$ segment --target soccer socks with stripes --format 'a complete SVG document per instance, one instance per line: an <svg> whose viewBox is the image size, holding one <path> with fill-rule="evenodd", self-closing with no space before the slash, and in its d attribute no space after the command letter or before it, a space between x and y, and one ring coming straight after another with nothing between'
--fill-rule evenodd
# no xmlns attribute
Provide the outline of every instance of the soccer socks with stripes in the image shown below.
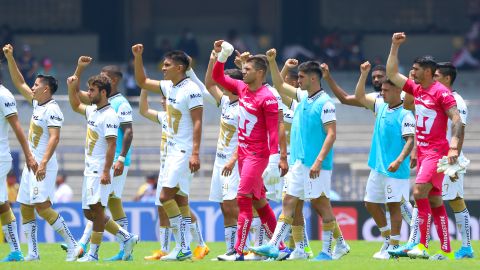
<svg viewBox="0 0 480 270"><path fill-rule="evenodd" d="M252 198L247 197L240 195L237 198L237 202L239 209L239 215L237 223L237 239L235 245L235 249L238 254L242 254L244 247L245 247L253 216L252 207L253 205Z"/></svg>
<svg viewBox="0 0 480 270"><path fill-rule="evenodd" d="M33 206L21 204L20 207L23 223L22 225L24 234L28 244L28 255L33 258L39 257L39 254L37 238L37 226L35 216L35 210Z"/></svg>
<svg viewBox="0 0 480 270"><path fill-rule="evenodd" d="M128 231L128 218L126 217L122 218L113 220L120 226L120 227L126 231ZM119 243L120 249L121 250L125 249L124 248L124 242L122 241L116 241ZM112 213L112 217L113 219L113 215Z"/></svg>
<svg viewBox="0 0 480 270"><path fill-rule="evenodd" d="M271 239L277 223L273 210L268 203L263 207L258 209L257 210L263 226L265 230L266 235Z"/></svg>
<svg viewBox="0 0 480 270"><path fill-rule="evenodd" d="M179 207L182 218L181 220L180 227L181 246L184 251L190 249L190 243L192 240L193 235L190 233L191 219L191 214L190 210L189 205L185 205L187 206L183 206Z"/></svg>
<svg viewBox="0 0 480 270"><path fill-rule="evenodd" d="M78 242L79 243L85 245L89 242L92 234L93 226L93 222L88 220L85 226L83 234L81 238Z"/></svg>
<svg viewBox="0 0 480 270"><path fill-rule="evenodd" d="M448 217L447 215L445 206L443 204L439 207L433 208L431 209L434 221L438 236L440 240L441 246L442 251L447 252L451 252L450 239L448 228Z"/></svg>
<svg viewBox="0 0 480 270"><path fill-rule="evenodd" d="M292 239L295 243L295 249L302 252L304 251L304 226L292 226Z"/></svg>
<svg viewBox="0 0 480 270"><path fill-rule="evenodd" d="M174 236L176 248L181 248L182 244L182 242L181 244L182 239L180 231L180 226L182 222L182 216L180 212L180 210L175 200L171 199L163 203L163 206L167 215L169 218L170 226L172 230L172 232Z"/></svg>
<svg viewBox="0 0 480 270"><path fill-rule="evenodd" d="M250 235L254 242L254 246L259 246L259 242L263 241L263 229L261 229L261 221L259 217L258 216L254 216L252 220L250 229L249 231ZM259 231L262 230L262 232Z"/></svg>
<svg viewBox="0 0 480 270"><path fill-rule="evenodd" d="M418 212L418 208L416 207L414 207L412 211L412 217L410 225L410 232L409 236L408 243L413 244L419 243L420 239L419 226Z"/></svg>
<svg viewBox="0 0 480 270"><path fill-rule="evenodd" d="M335 221L335 226L333 234L334 239L336 240L337 244L345 246L346 244L346 243L341 230L339 226L338 222ZM304 229L305 231L305 236L307 240L306 241L307 246L309 246L307 234L306 236L306 229Z"/></svg>
<svg viewBox="0 0 480 270"><path fill-rule="evenodd" d="M50 207L49 208L43 209L39 211L38 212L39 215L49 223L52 227L64 240L69 248L74 248L78 245L70 231L61 215L60 215L54 210Z"/></svg>
<svg viewBox="0 0 480 270"><path fill-rule="evenodd" d="M224 228L225 230L225 234L226 252L228 253L234 250L236 238L237 229L237 225L232 225L234 226L229 226Z"/></svg>
<svg viewBox="0 0 480 270"><path fill-rule="evenodd" d="M455 215L455 218L457 229L460 233L462 238L462 246L465 247L470 247L471 245L471 238L470 221L470 217L468 209L466 207L465 202L462 198L458 200L454 200L449 202L450 205Z"/></svg>
<svg viewBox="0 0 480 270"><path fill-rule="evenodd" d="M159 230L160 247L163 252L168 253L170 250L169 245L170 239L171 229L168 227L161 226Z"/></svg>
<svg viewBox="0 0 480 270"><path fill-rule="evenodd" d="M387 248L390 242L391 230L389 226L387 224L387 226L379 228L381 235L384 239L384 247Z"/></svg>
<svg viewBox="0 0 480 270"><path fill-rule="evenodd" d="M8 243L12 252L15 251L20 251L20 245L17 228L17 223L15 217L11 208L10 207L9 211L0 214L0 220L2 225L2 229L4 236Z"/></svg>
<svg viewBox="0 0 480 270"><path fill-rule="evenodd" d="M121 199L119 198L113 197L109 197L108 203L108 207L110 211L112 219L121 227L126 231L128 231L128 220L124 211ZM116 241L118 242L120 246L120 250L124 250L124 242L122 241Z"/></svg>
<svg viewBox="0 0 480 270"><path fill-rule="evenodd" d="M206 245L206 243L205 243L200 229L198 223L198 221L194 222L195 223L190 224L190 232L192 236L192 240L198 244L198 246L205 247Z"/></svg>
<svg viewBox="0 0 480 270"><path fill-rule="evenodd" d="M289 232L292 224L293 222L293 217L284 216L282 213L279 218L279 220L276 225L274 233L269 243L278 247L283 240L285 239Z"/></svg>
<svg viewBox="0 0 480 270"><path fill-rule="evenodd" d="M323 223L322 232L322 252L323 252L331 256L332 256L332 244L334 236L333 236L335 228L335 221L332 221L327 223Z"/></svg>
<svg viewBox="0 0 480 270"><path fill-rule="evenodd" d="M429 199L427 198L424 198L416 200L416 204L418 209L418 219L420 238L420 243L422 243L427 249L428 247L428 238L430 234L431 221L432 217L432 211L430 205Z"/></svg>
<svg viewBox="0 0 480 270"><path fill-rule="evenodd" d="M409 224L411 223L412 215L412 207L411 203L407 200L402 200L401 203L400 207L401 211L401 214L406 223Z"/></svg>
<svg viewBox="0 0 480 270"><path fill-rule="evenodd" d="M105 230L111 234L114 235L118 243L119 242L121 241L124 242L130 239L132 236L129 232L125 230L121 227L114 221L110 218L109 218L107 222L105 224Z"/></svg>
<svg viewBox="0 0 480 270"><path fill-rule="evenodd" d="M89 248L88 255L96 259L98 259L98 253L102 240L103 236L103 232L99 232L93 231L91 237L90 247Z"/></svg>

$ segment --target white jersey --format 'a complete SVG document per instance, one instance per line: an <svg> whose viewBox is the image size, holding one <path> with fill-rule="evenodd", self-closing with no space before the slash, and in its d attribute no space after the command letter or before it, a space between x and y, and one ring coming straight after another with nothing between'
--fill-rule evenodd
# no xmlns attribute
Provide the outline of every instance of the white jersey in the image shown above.
<svg viewBox="0 0 480 270"><path fill-rule="evenodd" d="M119 120L115 111L109 104L108 104L97 110L96 105L88 106L86 108L85 115L87 119L87 134L85 148L85 167L84 176L97 176L103 171L107 149L107 138L112 137L116 138L118 133L119 124Z"/></svg>
<svg viewBox="0 0 480 270"><path fill-rule="evenodd" d="M457 104L457 108L459 112L462 124L465 126L467 125L468 109L464 100L457 92L453 91L452 93L455 99ZM452 132L451 127L452 123L450 119L448 119L448 123L447 126L448 128L446 136L447 136L447 140L450 141L451 139ZM463 156L463 151L459 154Z"/></svg>
<svg viewBox="0 0 480 270"><path fill-rule="evenodd" d="M175 85L173 85L172 81L162 80L160 83L160 89L166 98L167 109L168 135L168 151L178 151L190 153L192 152L193 144L193 122L190 115L190 111L203 106L203 99L201 91L197 85L190 78L186 78Z"/></svg>
<svg viewBox="0 0 480 270"><path fill-rule="evenodd" d="M0 161L12 161L9 145L8 135L9 129L9 124L7 118L17 114L16 102L11 92L6 88L0 84Z"/></svg>
<svg viewBox="0 0 480 270"><path fill-rule="evenodd" d="M52 99L40 105L35 99L32 103L33 107L33 112L30 124L28 139L29 147L37 162L41 161L47 149L49 138L49 128L61 128L64 120L64 118L59 106L56 101ZM56 153L54 152L47 165L47 169L57 169Z"/></svg>
<svg viewBox="0 0 480 270"><path fill-rule="evenodd" d="M216 157L215 162L225 163L225 162L230 160L233 154L236 150L238 145L238 126L239 108L239 104L238 100L231 103L227 96L223 95L220 101L221 113L220 127L220 131L217 143Z"/></svg>
<svg viewBox="0 0 480 270"><path fill-rule="evenodd" d="M282 99L279 93L276 88L275 88L267 83L265 83L265 85L272 93L277 100L278 104L278 110L280 111L284 111L288 109L288 108L282 101Z"/></svg>
<svg viewBox="0 0 480 270"><path fill-rule="evenodd" d="M157 119L162 128L161 143L160 148L161 152L160 154L160 158L162 162L163 163L166 157L167 151L167 146L168 130L167 113L164 111L159 111L157 114Z"/></svg>
<svg viewBox="0 0 480 270"><path fill-rule="evenodd" d="M283 112L283 119L287 144L287 153L291 152L290 151L290 132L295 110L298 105L297 101L292 99L292 104L291 102L290 107L285 107L285 109Z"/></svg>

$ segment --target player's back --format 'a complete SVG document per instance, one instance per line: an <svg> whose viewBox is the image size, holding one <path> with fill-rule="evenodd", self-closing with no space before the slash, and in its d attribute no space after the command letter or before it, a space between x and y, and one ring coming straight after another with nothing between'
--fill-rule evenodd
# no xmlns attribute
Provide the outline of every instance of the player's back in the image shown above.
<svg viewBox="0 0 480 270"><path fill-rule="evenodd" d="M225 95L221 97L220 105L221 109L220 128L219 137L217 143L217 156L223 160L230 159L237 147L238 143L238 126L239 108L239 104L238 100L232 101Z"/></svg>
<svg viewBox="0 0 480 270"><path fill-rule="evenodd" d="M119 119L120 124L132 123L133 119L133 111L131 106L127 99L120 93L116 93L115 95L109 97L108 100L112 107L115 111ZM117 160L121 153L123 145L124 131L120 127L118 130L118 134L116 143L115 160ZM124 164L129 167L131 160L131 154L132 148L131 145L126 155Z"/></svg>
<svg viewBox="0 0 480 270"><path fill-rule="evenodd" d="M10 152L9 142L8 138L9 128L9 124L7 118L12 115L17 113L16 102L12 93L6 88L0 84L0 109L1 107L0 114L0 161L11 161L12 159Z"/></svg>

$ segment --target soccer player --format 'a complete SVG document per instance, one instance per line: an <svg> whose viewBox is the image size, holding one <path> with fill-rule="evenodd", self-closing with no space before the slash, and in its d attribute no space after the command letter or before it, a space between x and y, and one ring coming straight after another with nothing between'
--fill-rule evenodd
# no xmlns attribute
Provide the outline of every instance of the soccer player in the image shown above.
<svg viewBox="0 0 480 270"><path fill-rule="evenodd" d="M55 231L61 235L67 245L67 254L66 261L74 261L83 253L83 249L75 240L61 215L53 209L51 200L54 196L56 178L58 170L58 166L55 151L60 138L60 131L64 118L59 106L53 98L58 86L57 80L51 76L43 75L38 75L32 88L27 85L13 57L13 47L9 43L2 48L7 60L10 73L14 85L25 98L33 107L33 113L31 118L28 138L30 150L39 166L35 172L24 166L17 201L21 204L20 209L23 222L23 227L28 243L29 252L24 260L31 261L40 259L37 243L37 229L35 212L52 226Z"/></svg>
<svg viewBox="0 0 480 270"><path fill-rule="evenodd" d="M116 141L119 125L119 120L115 111L108 102L108 97L111 91L111 81L106 75L99 75L91 77L88 81L88 94L91 105L87 105L81 102L79 91L79 79L74 75L67 79L70 105L74 111L85 116L87 120L87 135L85 149L85 162L84 179L82 189L82 207L86 218L92 222L92 234L88 254L79 259L79 262L98 261L98 253L102 239L104 230L106 230L124 243L124 252L122 260L127 260L132 253L134 247L138 241L138 236L130 233L125 230L105 214L105 210L111 190L112 166L115 153Z"/></svg>
<svg viewBox="0 0 480 270"><path fill-rule="evenodd" d="M104 66L100 72L110 78L111 82L111 92L108 98L108 101L117 114L120 124L116 141L116 148L113 169L112 190L108 200L108 207L112 215L113 220L128 232L128 220L124 211L121 200L126 179L131 160L131 143L133 139L132 114L132 109L127 99L118 91L118 87L121 82L123 76L119 66ZM78 59L77 66L74 74L80 80L84 70L91 62L92 58L83 56ZM86 245L91 237L92 229L91 221L86 226L83 235L79 241L82 245ZM120 249L119 253L110 258L105 261L117 261L122 259L124 252L123 242L119 240ZM82 103L89 104L88 92L84 91L79 91L79 96ZM130 260L133 258L127 258Z"/></svg>
<svg viewBox="0 0 480 270"><path fill-rule="evenodd" d="M266 52L272 73L272 77L275 87L282 93L300 102L295 112L290 137L291 145L289 162L291 166L290 176L288 182L287 193L283 200L282 211L273 236L268 244L252 249L255 253L273 258L278 256L278 241L283 240L292 225L296 207L299 200L311 199L312 206L323 219L323 231L322 235L323 243L322 250L314 260L332 260L332 244L333 238L341 239L341 245L347 250L349 249L340 234L338 238L334 236L339 232L331 206L329 196L333 163L333 145L336 135L336 125L335 108L330 98L321 88L320 81L322 74L319 63L311 61L301 64L298 69L299 86L307 91L302 91L284 82L281 76L276 63L276 50L272 49ZM290 257L294 259L306 259L307 255L301 246L303 233L293 231L296 247Z"/></svg>
<svg viewBox="0 0 480 270"><path fill-rule="evenodd" d="M415 121L412 113L404 109L401 94L402 90L388 80L383 83L381 92L384 102L379 102L375 97L365 94L365 84L370 68L370 63L367 61L360 66L361 74L355 90L355 98L365 107L371 109L376 113L376 119L368 163L371 170L367 183L364 199L367 207L375 221L383 222L383 224L377 224L382 235L388 240L373 257L377 259L391 259L388 251L399 247L402 218L400 204L409 199L409 189L410 163L409 156L414 144ZM377 208L386 203L390 213L391 227L388 227L382 211L372 211L371 204L376 204Z"/></svg>
<svg viewBox="0 0 480 270"><path fill-rule="evenodd" d="M137 44L131 47L134 57L135 76L138 86L146 90L158 93L167 98L167 120L168 124L167 153L163 174L160 200L168 217L176 243L175 249L166 256L162 257L161 260L185 260L192 257L189 240L187 233L191 223L191 214L188 202L188 196L193 173L199 170L200 166L199 153L202 125L203 103L202 92L192 80L187 77L186 72L190 64L188 57L183 51L171 51L165 55L162 68L164 75L164 80L154 80L146 77L144 70L142 57L143 49L143 44Z"/></svg>
<svg viewBox="0 0 480 270"><path fill-rule="evenodd" d="M280 160L278 134L278 101L264 84L267 68L267 64L263 58L254 56L249 58L242 69L243 81L233 79L224 75L224 64L233 51L233 46L222 40L214 42L214 49L218 54L217 61L213 67L212 78L226 90L233 92L239 96L238 153L238 165L240 176L240 182L237 194L237 202L239 209L239 215L237 225L237 239L235 245L236 254L232 255L219 256L218 260L227 260L244 261L243 252L253 217L252 206L256 209L268 236L272 235L275 229L276 221L273 211L266 199L262 176L272 182L279 181L280 171L278 167Z"/></svg>
<svg viewBox="0 0 480 270"><path fill-rule="evenodd" d="M443 200L447 200L455 215L456 223L462 238L462 246L455 254L455 259L470 258L474 258L474 253L471 244L470 221L470 215L463 198L464 194L463 184L464 180L464 174L459 174L457 179L452 179L446 175L444 176L442 194ZM437 66L434 76L435 80L441 83L451 91L456 101L458 110L462 121L462 129L464 130L467 123L468 110L465 102L459 93L452 88L454 82L456 78L457 71L451 62L440 62ZM452 127L451 122L449 119L447 138L450 139L452 135ZM463 156L463 152L460 152L460 156Z"/></svg>
<svg viewBox="0 0 480 270"><path fill-rule="evenodd" d="M17 115L16 102L12 94L2 83L2 75L0 69L0 182L0 223L2 226L3 235L10 246L10 253L4 258L0 262L24 261L24 257L20 249L20 244L18 236L18 231L16 219L8 201L7 187L6 182L7 175L12 166L12 158L9 145L8 134L10 125L13 130L25 156L26 168L36 174L38 165L30 149Z"/></svg>
<svg viewBox="0 0 480 270"><path fill-rule="evenodd" d="M418 258L429 258L428 249L428 239L432 216L441 242L441 251L430 258L434 260L453 259L454 255L451 251L446 210L442 200L442 184L444 176L436 171L438 160L447 155L450 164L456 164L463 143L464 133L460 115L457 108L455 99L450 90L440 83L434 80L434 75L437 65L431 56L426 56L415 59L412 74L415 80L410 80L398 72L398 50L401 44L405 42L407 36L402 32L393 34L390 52L387 62L387 77L405 92L412 94L415 99L416 132L418 163L418 168L416 182L414 189L414 196L418 210L420 238L420 243L407 253L409 257ZM449 144L444 133L447 129L448 119L452 119L452 136Z"/></svg>
<svg viewBox="0 0 480 270"><path fill-rule="evenodd" d="M236 253L234 245L237 232L237 225L238 209L236 197L240 178L237 161L238 157L237 149L238 143L238 126L239 108L238 95L224 90L215 83L212 78L212 70L217 58L216 52L212 51L205 78L205 86L209 93L204 93L204 96L211 95L221 111L220 126L220 133L218 138L216 155L212 177L209 200L220 203L221 209L224 216L224 231L226 247L225 256L233 255ZM241 80L243 76L240 70L236 69L227 69L224 74L236 80Z"/></svg>

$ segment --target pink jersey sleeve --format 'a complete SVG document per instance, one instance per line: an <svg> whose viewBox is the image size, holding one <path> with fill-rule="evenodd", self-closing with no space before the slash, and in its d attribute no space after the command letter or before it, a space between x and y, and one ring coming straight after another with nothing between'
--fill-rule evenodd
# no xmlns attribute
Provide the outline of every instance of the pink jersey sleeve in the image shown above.
<svg viewBox="0 0 480 270"><path fill-rule="evenodd" d="M452 92L447 89L440 91L437 92L438 97L436 98L439 100L442 107L445 112L451 108L452 107L457 105L456 101L452 93Z"/></svg>
<svg viewBox="0 0 480 270"><path fill-rule="evenodd" d="M212 79L218 83L221 86L234 94L238 95L239 89L239 81L231 78L228 76L224 75L224 65L226 64L217 61L214 65L212 72Z"/></svg>
<svg viewBox="0 0 480 270"><path fill-rule="evenodd" d="M279 125L278 127L279 118L278 103L276 99L273 95L269 95L265 97L263 102L263 106L265 121L266 126L269 137L269 145L270 155L279 153L279 135L278 131Z"/></svg>
<svg viewBox="0 0 480 270"><path fill-rule="evenodd" d="M414 95L414 89L416 86L415 82L413 80L407 79L407 80L402 90L411 95Z"/></svg>

